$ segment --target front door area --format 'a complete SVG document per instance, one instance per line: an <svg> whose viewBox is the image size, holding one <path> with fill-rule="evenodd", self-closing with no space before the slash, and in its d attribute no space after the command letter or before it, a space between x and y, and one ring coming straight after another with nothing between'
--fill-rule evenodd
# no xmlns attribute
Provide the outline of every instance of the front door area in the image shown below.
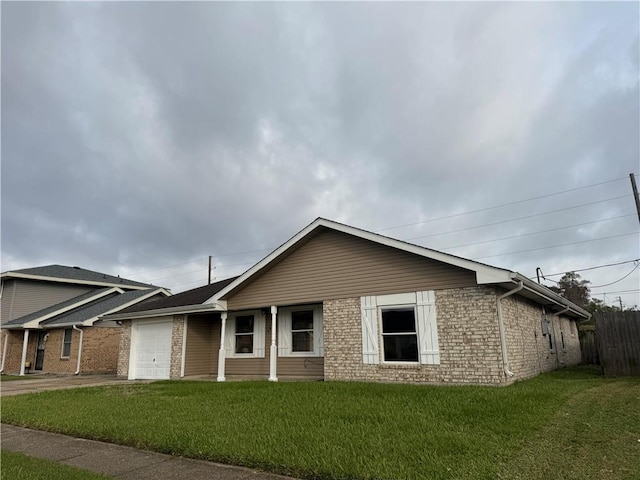
<svg viewBox="0 0 640 480"><path fill-rule="evenodd" d="M43 331L38 332L35 364L34 369L37 371L42 371L43 367L47 332Z"/></svg>

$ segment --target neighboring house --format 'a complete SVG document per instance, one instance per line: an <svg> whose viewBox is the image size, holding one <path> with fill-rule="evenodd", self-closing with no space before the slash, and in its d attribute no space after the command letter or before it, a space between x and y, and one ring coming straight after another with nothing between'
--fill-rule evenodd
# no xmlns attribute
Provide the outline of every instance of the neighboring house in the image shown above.
<svg viewBox="0 0 640 480"><path fill-rule="evenodd" d="M45 266L5 272L0 275L2 346L2 373L22 373L29 372L56 373L116 373L121 329L119 323L99 320L99 316L117 312L127 307L170 295L165 289L151 285L79 268L57 265Z"/></svg>
<svg viewBox="0 0 640 480"><path fill-rule="evenodd" d="M106 318L123 321L118 374L130 378L177 378L196 375L215 375L220 382L228 378L311 379L430 383L503 384L581 362L576 321L589 318L589 313L546 288L517 273L400 241L328 220L319 218L240 276L132 308Z"/></svg>

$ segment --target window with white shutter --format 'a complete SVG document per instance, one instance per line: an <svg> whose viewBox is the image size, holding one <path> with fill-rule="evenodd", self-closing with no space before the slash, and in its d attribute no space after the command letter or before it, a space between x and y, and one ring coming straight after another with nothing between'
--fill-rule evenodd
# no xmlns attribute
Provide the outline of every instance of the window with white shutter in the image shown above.
<svg viewBox="0 0 640 480"><path fill-rule="evenodd" d="M285 307L279 308L278 313L278 355L281 357L316 357L324 355L322 309L322 305L303 305L305 306Z"/></svg>
<svg viewBox="0 0 640 480"><path fill-rule="evenodd" d="M226 325L225 334L225 345L226 357L231 358L265 357L265 317L258 311L250 311L248 312L234 312L229 314Z"/></svg>
<svg viewBox="0 0 640 480"><path fill-rule="evenodd" d="M363 364L394 363L438 364L440 360L438 343L437 320L434 290L399 294L361 297L362 341Z"/></svg>

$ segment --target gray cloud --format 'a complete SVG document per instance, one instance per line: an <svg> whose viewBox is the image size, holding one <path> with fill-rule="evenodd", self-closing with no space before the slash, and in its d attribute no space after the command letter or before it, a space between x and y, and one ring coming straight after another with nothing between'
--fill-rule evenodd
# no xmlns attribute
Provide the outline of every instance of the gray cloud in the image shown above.
<svg viewBox="0 0 640 480"><path fill-rule="evenodd" d="M209 254L217 256L216 276L237 274L268 251L226 257L222 254L266 249L278 245L319 215L374 230L436 218L623 177L639 168L638 4L587 3L479 4L196 3L6 3L2 5L2 270L46 263L75 264L119 274L150 272L142 277L180 289L197 286ZM630 193L627 179L479 213L383 231L387 234L441 249L634 213L632 198L446 235L424 237ZM537 266L557 271L639 257L637 235L521 254L491 257L483 260L533 275ZM637 231L637 219L631 217L454 249L450 252L474 258ZM621 277L626 266L589 272L595 284ZM637 275L613 287L637 288ZM639 304L637 293L624 298Z"/></svg>

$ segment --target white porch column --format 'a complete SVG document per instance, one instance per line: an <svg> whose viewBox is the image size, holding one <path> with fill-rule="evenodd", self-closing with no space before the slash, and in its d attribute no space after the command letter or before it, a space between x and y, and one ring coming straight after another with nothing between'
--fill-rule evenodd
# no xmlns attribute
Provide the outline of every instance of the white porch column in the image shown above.
<svg viewBox="0 0 640 480"><path fill-rule="evenodd" d="M20 371L19 375L24 377L25 373L25 366L27 351L29 335L29 330L25 330L24 332L24 336L22 353L21 360Z"/></svg>
<svg viewBox="0 0 640 480"><path fill-rule="evenodd" d="M271 329L271 336L270 359L270 372L269 381L278 381L277 374L277 357L276 332L276 326L277 306L271 306L271 318L272 322Z"/></svg>
<svg viewBox="0 0 640 480"><path fill-rule="evenodd" d="M225 382L225 362L226 358L225 343L226 328L227 312L221 312L221 330L220 345L218 363L218 373L217 382Z"/></svg>

